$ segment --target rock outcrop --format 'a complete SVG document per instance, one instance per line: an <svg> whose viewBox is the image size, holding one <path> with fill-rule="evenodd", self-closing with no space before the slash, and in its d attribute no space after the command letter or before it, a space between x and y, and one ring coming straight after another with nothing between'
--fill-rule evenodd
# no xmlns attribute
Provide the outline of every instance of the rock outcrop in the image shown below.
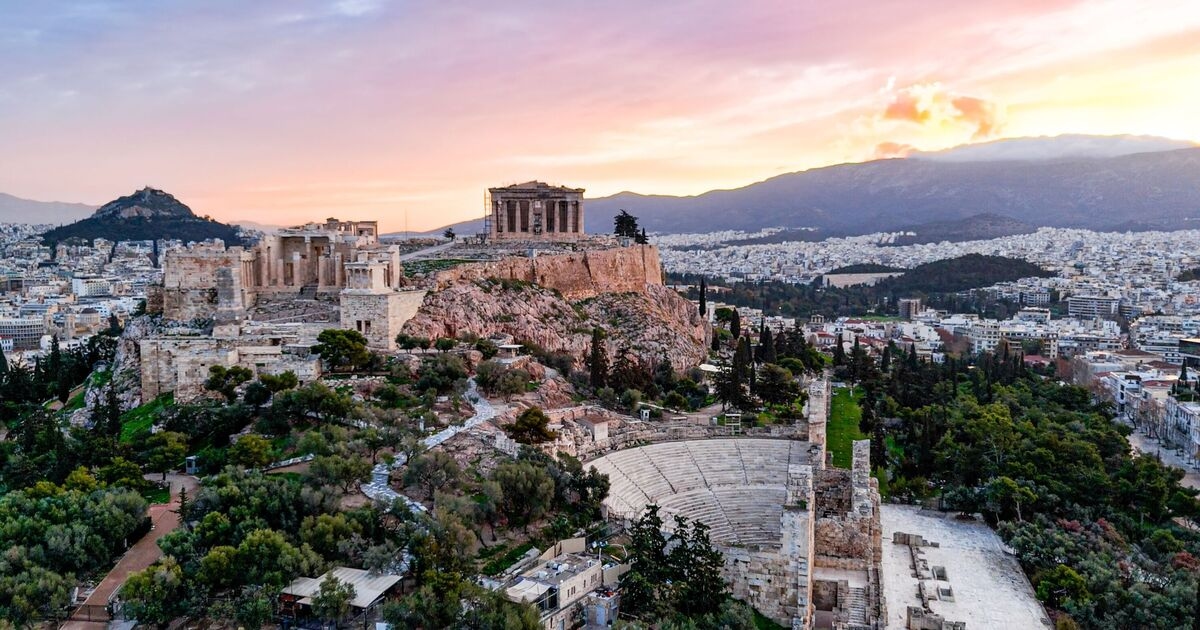
<svg viewBox="0 0 1200 630"><path fill-rule="evenodd" d="M570 353L580 367L589 349L593 327L605 330L610 360L625 348L644 361L667 359L677 371L684 371L701 362L706 355L711 328L689 301L662 285L662 271L657 247L645 245L529 257L513 257L491 262L462 265L437 274L417 314L402 327L407 334L431 338L454 337L470 332L480 336L510 336L516 340L531 342L549 351Z"/></svg>
<svg viewBox="0 0 1200 630"><path fill-rule="evenodd" d="M530 341L549 351L562 351L571 354L580 367L590 347L592 328L599 327L606 331L608 355L613 358L626 347L642 360L660 360L665 357L677 371L684 371L701 362L706 355L711 329L692 304L672 290L658 284L641 285L640 291L596 294L586 299L569 301L563 293L538 285L488 280L457 283L427 295L416 316L405 324L403 331L408 334L432 338L455 337L468 332L482 336L509 335L518 340Z"/></svg>
<svg viewBox="0 0 1200 630"><path fill-rule="evenodd" d="M657 247L649 245L627 247L528 257L511 257L491 262L466 264L438 273L434 280L438 289L445 289L467 282L486 280L498 280L534 284L560 293L568 300L581 300L595 297L608 293L642 292L646 285L662 285L662 269Z"/></svg>

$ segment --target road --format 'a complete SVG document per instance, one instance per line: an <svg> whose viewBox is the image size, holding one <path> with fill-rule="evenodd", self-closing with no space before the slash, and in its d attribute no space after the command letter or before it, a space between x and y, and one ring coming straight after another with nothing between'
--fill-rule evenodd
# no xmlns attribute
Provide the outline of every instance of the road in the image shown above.
<svg viewBox="0 0 1200 630"><path fill-rule="evenodd" d="M107 623L83 620L85 610L103 608L109 601L111 597L124 583L130 574L146 569L163 555L157 544L158 540L179 526L179 517L177 513L180 488L186 487L189 495L194 497L199 485L198 479L188 475L167 474L167 480L171 488L171 501L167 504L150 505L149 515L153 523L152 528L123 555L116 565L105 577L73 618L63 626L63 630L98 630L106 627ZM150 474L145 477L151 481L161 481L161 474Z"/></svg>
<svg viewBox="0 0 1200 630"><path fill-rule="evenodd" d="M1128 440L1134 451L1152 455L1157 455L1164 464L1183 470L1185 474L1181 484L1191 488L1200 489L1200 473L1195 466L1189 465L1173 448L1163 447L1159 441L1141 433L1137 428L1128 436Z"/></svg>

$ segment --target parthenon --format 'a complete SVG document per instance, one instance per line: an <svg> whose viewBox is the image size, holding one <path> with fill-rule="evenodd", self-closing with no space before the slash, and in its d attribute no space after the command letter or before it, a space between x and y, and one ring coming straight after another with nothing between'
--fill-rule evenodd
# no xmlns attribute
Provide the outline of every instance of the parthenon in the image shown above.
<svg viewBox="0 0 1200 630"><path fill-rule="evenodd" d="M575 240L584 237L583 189L555 186L535 180L521 184L489 189L490 201L489 205L490 221L489 238L496 240L530 240L553 241Z"/></svg>

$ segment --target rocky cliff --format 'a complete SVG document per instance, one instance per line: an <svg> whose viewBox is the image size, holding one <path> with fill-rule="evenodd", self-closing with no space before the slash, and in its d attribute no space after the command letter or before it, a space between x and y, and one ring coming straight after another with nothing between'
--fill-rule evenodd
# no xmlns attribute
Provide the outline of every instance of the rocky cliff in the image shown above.
<svg viewBox="0 0 1200 630"><path fill-rule="evenodd" d="M459 283L429 294L415 317L402 328L405 333L432 338L457 336L468 331L483 336L506 334L518 339L531 341L550 351L565 351L575 357L577 365L581 366L590 346L592 328L597 326L606 330L609 357L615 357L620 349L628 348L645 361L666 358L677 371L684 371L700 363L706 355L709 327L690 302L660 284L643 284L641 290L618 293L601 293L581 300L569 301L564 292L537 285L511 281L479 280Z"/></svg>
<svg viewBox="0 0 1200 630"><path fill-rule="evenodd" d="M651 244L629 247L530 257L514 257L492 262L462 265L439 273L434 280L438 289L445 289L467 282L486 280L505 280L532 284L559 292L568 300L580 300L592 298L608 293L644 292L646 285L662 285L662 269L657 248Z"/></svg>

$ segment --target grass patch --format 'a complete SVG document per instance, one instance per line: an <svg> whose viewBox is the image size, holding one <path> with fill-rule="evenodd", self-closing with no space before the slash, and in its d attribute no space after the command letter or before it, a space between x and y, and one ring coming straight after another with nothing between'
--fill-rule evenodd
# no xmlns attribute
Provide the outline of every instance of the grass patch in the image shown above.
<svg viewBox="0 0 1200 630"><path fill-rule="evenodd" d="M161 487L153 485L142 492L142 496L151 504L165 504L170 502L171 495L169 489L165 487Z"/></svg>
<svg viewBox="0 0 1200 630"><path fill-rule="evenodd" d="M489 576L493 576L497 575L512 565L534 546L531 542L525 542L502 555L494 558L484 565L482 569L482 573Z"/></svg>
<svg viewBox="0 0 1200 630"><path fill-rule="evenodd" d="M837 388L833 393L830 416L827 426L827 447L832 457L833 466L845 469L851 468L853 441L869 438L858 429L861 416L861 410L858 405L858 398L862 395L857 389Z"/></svg>
<svg viewBox="0 0 1200 630"><path fill-rule="evenodd" d="M125 412L122 416L122 427L120 437L120 443L131 443L139 435L148 432L163 410L171 406L174 402L174 393L170 392L159 397L148 403Z"/></svg>

